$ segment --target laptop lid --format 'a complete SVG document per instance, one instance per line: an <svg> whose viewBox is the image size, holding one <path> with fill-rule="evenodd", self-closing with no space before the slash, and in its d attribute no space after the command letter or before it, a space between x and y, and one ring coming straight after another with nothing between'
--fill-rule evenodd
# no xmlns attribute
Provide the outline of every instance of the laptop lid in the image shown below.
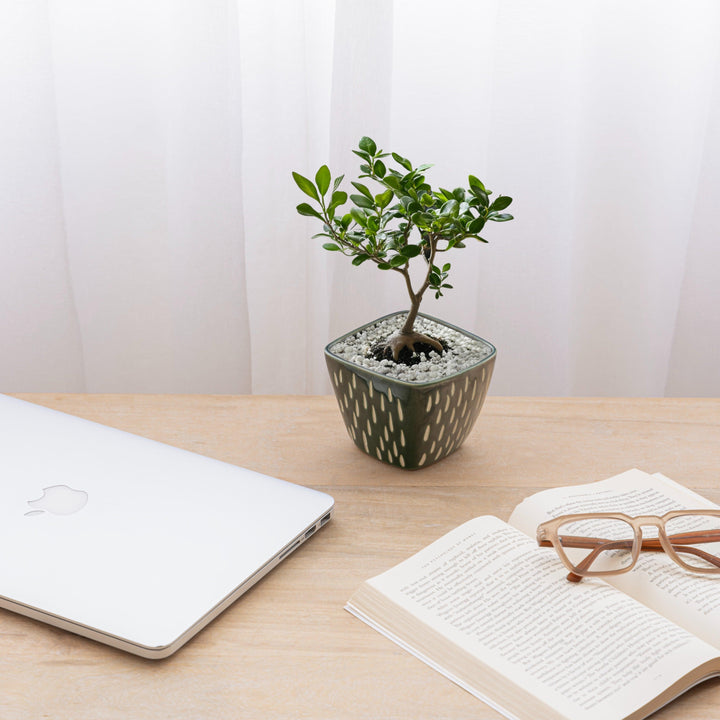
<svg viewBox="0 0 720 720"><path fill-rule="evenodd" d="M147 658L164 658L176 650L330 519L334 499L323 493L14 398L0 396L0 606Z"/></svg>

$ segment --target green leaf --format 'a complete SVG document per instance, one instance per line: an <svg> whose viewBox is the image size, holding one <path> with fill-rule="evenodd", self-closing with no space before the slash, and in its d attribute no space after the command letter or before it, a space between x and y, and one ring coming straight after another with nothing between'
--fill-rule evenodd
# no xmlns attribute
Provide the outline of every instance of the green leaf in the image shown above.
<svg viewBox="0 0 720 720"><path fill-rule="evenodd" d="M408 196L402 198L401 202L406 211L407 215L411 215L417 212L422 212L423 208L419 202ZM428 213L426 217L431 217Z"/></svg>
<svg viewBox="0 0 720 720"><path fill-rule="evenodd" d="M383 209L390 203L394 195L393 191L390 189L388 189L382 193L375 196L374 200L376 205Z"/></svg>
<svg viewBox="0 0 720 720"><path fill-rule="evenodd" d="M487 219L497 222L504 222L509 221L514 219L514 216L510 214L505 214L499 213L501 214L491 214Z"/></svg>
<svg viewBox="0 0 720 720"><path fill-rule="evenodd" d="M349 197L353 203L359 207L370 209L374 209L374 204L373 200L369 199L363 195L358 195L354 194Z"/></svg>
<svg viewBox="0 0 720 720"><path fill-rule="evenodd" d="M357 223L363 227L365 227L367 223L367 218L365 214L361 211L356 208L352 208L350 211L350 214Z"/></svg>
<svg viewBox="0 0 720 720"><path fill-rule="evenodd" d="M407 159L394 152L391 153L394 160L404 168L409 171L413 170L411 162Z"/></svg>
<svg viewBox="0 0 720 720"><path fill-rule="evenodd" d="M512 198L507 196L500 196L496 198L490 206L490 211L500 211L506 209L512 202Z"/></svg>
<svg viewBox="0 0 720 720"><path fill-rule="evenodd" d="M440 211L440 215L443 216L456 215L458 211L458 201L454 198L447 201L442 207Z"/></svg>
<svg viewBox="0 0 720 720"><path fill-rule="evenodd" d="M400 249L400 253L407 258L411 258L417 256L422 252L420 247L417 245L408 245Z"/></svg>
<svg viewBox="0 0 720 720"><path fill-rule="evenodd" d="M411 220L418 226L422 228L427 226L431 223L433 218L430 214L422 212L416 212L411 216Z"/></svg>
<svg viewBox="0 0 720 720"><path fill-rule="evenodd" d="M306 216L310 216L318 218L322 220L322 215L310 205L306 203L300 203L296 208L297 212L302 215Z"/></svg>
<svg viewBox="0 0 720 720"><path fill-rule="evenodd" d="M333 192L337 190L344 177L344 175L339 175L341 176L336 177L333 183Z"/></svg>
<svg viewBox="0 0 720 720"><path fill-rule="evenodd" d="M477 188L473 187L471 191L478 199L482 207L487 207L489 204L489 199L487 194L483 191Z"/></svg>
<svg viewBox="0 0 720 720"><path fill-rule="evenodd" d="M363 184L355 181L351 181L351 183L357 190L368 198L372 201L373 199L373 195L369 188Z"/></svg>
<svg viewBox="0 0 720 720"><path fill-rule="evenodd" d="M307 178L293 171L292 175L299 188L306 194L319 202L319 196L313 183Z"/></svg>
<svg viewBox="0 0 720 720"><path fill-rule="evenodd" d="M476 177L472 175L468 175L468 179L471 190L475 188L481 191L487 195L487 191L483 183Z"/></svg>
<svg viewBox="0 0 720 720"><path fill-rule="evenodd" d="M392 265L388 263L382 262L384 263L378 263L377 267L382 270L387 270L392 269Z"/></svg>
<svg viewBox="0 0 720 720"><path fill-rule="evenodd" d="M359 142L359 148L364 151L374 156L377 151L377 147L375 143L370 137L364 136Z"/></svg>
<svg viewBox="0 0 720 720"><path fill-rule="evenodd" d="M422 172L432 167L434 165L430 164L421 164L417 169L418 172Z"/></svg>
<svg viewBox="0 0 720 720"><path fill-rule="evenodd" d="M370 259L370 256L366 254L361 254L357 256L352 260L352 264L356 266L360 265L367 260Z"/></svg>
<svg viewBox="0 0 720 720"><path fill-rule="evenodd" d="M410 194L412 194L414 190L414 184L419 178L415 175L415 171L412 171L401 177L401 182L407 189Z"/></svg>
<svg viewBox="0 0 720 720"><path fill-rule="evenodd" d="M481 202L484 207L487 207L489 203L488 192L484 185L479 179L470 174L469 178L470 190Z"/></svg>
<svg viewBox="0 0 720 720"><path fill-rule="evenodd" d="M446 274L448 273L451 267L451 263L447 263L443 265L442 270L443 273Z"/></svg>
<svg viewBox="0 0 720 720"><path fill-rule="evenodd" d="M477 217L470 222L467 227L468 232L472 234L476 234L482 230L485 224L485 220L481 217Z"/></svg>
<svg viewBox="0 0 720 720"><path fill-rule="evenodd" d="M323 165L318 170L315 176L315 180L318 190L323 197L327 192L329 188L331 179L331 174L327 165Z"/></svg>
<svg viewBox="0 0 720 720"><path fill-rule="evenodd" d="M371 158L370 154L364 151L352 150L352 152L361 158L369 162Z"/></svg>
<svg viewBox="0 0 720 720"><path fill-rule="evenodd" d="M385 164L382 161L378 160L374 163L374 170L376 175L380 178L384 177L387 171Z"/></svg>
<svg viewBox="0 0 720 720"><path fill-rule="evenodd" d="M395 175L389 175L383 178L383 183L392 190L397 193L402 193L403 191L400 181Z"/></svg>
<svg viewBox="0 0 720 720"><path fill-rule="evenodd" d="M394 268L402 266L406 264L409 259L403 255L398 254L394 256L389 262L390 266Z"/></svg>
<svg viewBox="0 0 720 720"><path fill-rule="evenodd" d="M321 246L325 249L329 251L340 251L341 249L339 246L333 243L325 243Z"/></svg>
<svg viewBox="0 0 720 720"><path fill-rule="evenodd" d="M332 195L330 205L328 209L335 208L339 206L344 204L347 200L348 196L346 192L342 191L334 191Z"/></svg>

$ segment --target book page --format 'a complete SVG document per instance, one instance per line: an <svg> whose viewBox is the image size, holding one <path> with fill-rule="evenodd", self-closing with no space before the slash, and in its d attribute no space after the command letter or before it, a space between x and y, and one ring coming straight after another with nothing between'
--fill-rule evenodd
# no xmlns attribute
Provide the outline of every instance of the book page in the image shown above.
<svg viewBox="0 0 720 720"><path fill-rule="evenodd" d="M660 515L675 509L719 508L715 504L664 476L657 473L652 475L638 470L631 470L603 481L576 486L555 488L538 493L523 501L512 514L508 523L535 539L537 525L547 519L564 514L584 512L622 512L631 516L647 514ZM663 553L641 553L638 563L631 571L621 575L606 577L605 581L720 649L720 575L705 575L684 570ZM655 537L655 528L648 528L645 532ZM555 551L549 548L540 549L554 556Z"/></svg>
<svg viewBox="0 0 720 720"><path fill-rule="evenodd" d="M713 649L681 628L604 583L591 582L578 585L565 582L565 569L524 535L497 518L483 517L466 523L391 570L366 583L421 621L424 625L501 673L565 717L598 720L626 717L696 666L717 656ZM381 626L383 620L366 613ZM452 667L445 670L453 678Z"/></svg>

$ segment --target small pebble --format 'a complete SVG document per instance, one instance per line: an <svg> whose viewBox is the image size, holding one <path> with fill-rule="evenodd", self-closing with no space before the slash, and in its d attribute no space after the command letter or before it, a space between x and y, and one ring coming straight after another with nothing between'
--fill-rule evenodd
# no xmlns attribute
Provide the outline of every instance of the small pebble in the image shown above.
<svg viewBox="0 0 720 720"><path fill-rule="evenodd" d="M367 356L371 347L399 330L406 314L400 313L362 330L354 336L349 336L329 348L332 353L347 361L387 376L409 382L431 382L461 372L467 368L477 364L492 354L492 346L480 340L476 340L443 325L419 316L415 323L415 330L447 342L449 349L441 355L433 350L427 355L421 353L421 362L415 365L409 366L385 359L378 361Z"/></svg>

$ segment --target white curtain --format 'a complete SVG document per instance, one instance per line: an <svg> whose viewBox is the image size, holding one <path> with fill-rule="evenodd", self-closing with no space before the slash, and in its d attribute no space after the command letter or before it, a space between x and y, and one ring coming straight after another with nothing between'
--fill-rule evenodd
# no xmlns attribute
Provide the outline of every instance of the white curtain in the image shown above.
<svg viewBox="0 0 720 720"><path fill-rule="evenodd" d="M434 184L460 186L472 172L496 192L513 196L515 221L488 228L489 245L471 245L454 255L450 291L439 302L428 296L421 309L490 339L499 349L491 393L513 395L720 395L720 228L715 199L720 178L720 6L713 0L575 2L571 0L270 0L264 3L241 0L0 0L0 391L290 393L329 393L321 348L333 337L407 304L403 284L367 264L356 268L309 237L320 229L293 209L304 200L291 178L291 169L310 176L326 161L335 174L357 172L352 149L363 134L417 162L435 163L427 176Z"/></svg>

